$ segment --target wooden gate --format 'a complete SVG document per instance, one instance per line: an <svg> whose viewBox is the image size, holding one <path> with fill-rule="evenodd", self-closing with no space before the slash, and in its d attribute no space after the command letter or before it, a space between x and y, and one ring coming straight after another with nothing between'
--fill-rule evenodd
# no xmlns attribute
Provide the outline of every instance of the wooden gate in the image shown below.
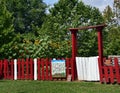
<svg viewBox="0 0 120 93"><path fill-rule="evenodd" d="M108 59L104 58L103 61L103 63L100 62L100 58L99 60L99 64L100 78L100 82L103 83L116 83L120 84L120 65L118 61L118 58L111 59L111 58Z"/></svg>

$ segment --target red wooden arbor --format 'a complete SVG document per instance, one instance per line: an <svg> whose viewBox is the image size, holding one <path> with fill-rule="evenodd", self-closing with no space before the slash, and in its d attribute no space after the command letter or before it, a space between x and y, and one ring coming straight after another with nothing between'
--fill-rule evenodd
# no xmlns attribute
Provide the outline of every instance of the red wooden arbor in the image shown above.
<svg viewBox="0 0 120 93"><path fill-rule="evenodd" d="M101 69L101 65L103 64L103 50L102 37L102 31L105 26L106 28L106 25L105 24L101 24L101 25L90 26L75 28L70 28L69 30L71 31L72 39L72 55L73 65L74 71L73 69L74 72L72 73L75 73L73 77L73 79L75 79L77 74L76 73L76 67L75 62L76 64L75 58L77 55L77 34L78 30L94 29L96 29L98 34L98 50L99 60L100 66L99 64L99 69ZM102 70L98 70L100 71L100 76L102 74ZM103 78L100 78L100 82L102 79Z"/></svg>

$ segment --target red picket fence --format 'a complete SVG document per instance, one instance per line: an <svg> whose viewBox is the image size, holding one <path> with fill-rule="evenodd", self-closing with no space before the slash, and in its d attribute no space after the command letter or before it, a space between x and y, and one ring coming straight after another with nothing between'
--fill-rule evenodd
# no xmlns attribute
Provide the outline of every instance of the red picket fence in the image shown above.
<svg viewBox="0 0 120 93"><path fill-rule="evenodd" d="M18 59L17 62L17 79L22 80L33 80L34 78L34 60L32 59ZM53 80L52 76L52 72L51 61L53 59L47 59L49 58L43 59L44 58L40 58L38 59L37 60L37 79L40 80ZM3 79L9 79L14 80L14 60L10 60L4 59L5 60L0 60L0 78ZM66 63L66 78L67 80L67 76L70 75L73 77L74 74L73 71L74 73L73 69L74 71L73 67L73 63L72 58L68 58L64 59Z"/></svg>
<svg viewBox="0 0 120 93"><path fill-rule="evenodd" d="M114 60L110 59L103 59L103 63L104 64L100 63L100 58L99 61L99 70L101 71L100 76L100 82L103 83L113 83L111 84L116 83L120 84L120 66L118 60L118 58L114 58Z"/></svg>
<svg viewBox="0 0 120 93"><path fill-rule="evenodd" d="M14 75L13 77L14 71L14 67L13 69L14 64L14 60L7 61L9 60L5 59L4 60L0 60L0 78L9 79L13 79Z"/></svg>

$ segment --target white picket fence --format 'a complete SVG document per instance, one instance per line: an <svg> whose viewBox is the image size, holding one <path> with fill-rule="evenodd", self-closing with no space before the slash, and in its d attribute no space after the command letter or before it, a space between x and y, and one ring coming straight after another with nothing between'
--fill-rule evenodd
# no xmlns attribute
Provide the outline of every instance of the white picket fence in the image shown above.
<svg viewBox="0 0 120 93"><path fill-rule="evenodd" d="M99 75L98 60L98 56L96 57L76 57L76 64L77 70L78 80L93 81L99 81L100 80Z"/></svg>

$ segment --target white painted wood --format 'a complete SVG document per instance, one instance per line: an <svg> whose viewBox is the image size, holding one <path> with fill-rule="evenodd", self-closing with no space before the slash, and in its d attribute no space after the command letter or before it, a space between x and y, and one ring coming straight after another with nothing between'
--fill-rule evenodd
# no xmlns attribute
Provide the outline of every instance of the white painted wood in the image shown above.
<svg viewBox="0 0 120 93"><path fill-rule="evenodd" d="M99 74L98 61L98 57L76 57L76 66L77 68L78 80L95 81L99 81L100 79L99 78Z"/></svg>
<svg viewBox="0 0 120 93"><path fill-rule="evenodd" d="M17 59L14 59L14 80L17 80Z"/></svg>
<svg viewBox="0 0 120 93"><path fill-rule="evenodd" d="M37 59L34 59L34 80L37 80Z"/></svg>

